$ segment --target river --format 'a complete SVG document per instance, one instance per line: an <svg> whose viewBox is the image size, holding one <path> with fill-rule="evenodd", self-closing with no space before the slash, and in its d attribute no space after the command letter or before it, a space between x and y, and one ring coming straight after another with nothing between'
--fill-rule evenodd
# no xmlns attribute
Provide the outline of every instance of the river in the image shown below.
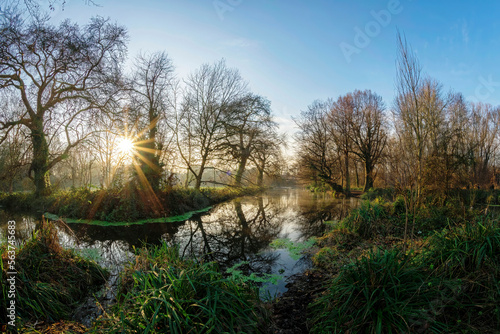
<svg viewBox="0 0 500 334"><path fill-rule="evenodd" d="M218 262L223 271L245 261L238 269L247 274L254 273L261 275L279 275L279 279L274 284L265 283L262 290L273 296L286 291L287 278L302 272L312 265L308 256L295 256L286 249L270 247L273 240L283 239L296 243L303 242L322 234L325 228L324 221L341 219L358 203L358 199L335 199L328 195L311 193L303 189L283 188L268 191L260 195L243 197L214 206L210 211L197 215L186 221L177 223L148 223L140 225L118 226L101 226L85 224L56 224L60 241L64 247L76 249L111 270L115 278L122 267L133 258L133 247L139 247L145 242L157 244L163 241L178 245L180 251L183 255L196 257ZM8 220L16 220L16 239L19 243L29 238L39 225L40 217L17 214L0 211L0 239L5 239Z"/></svg>

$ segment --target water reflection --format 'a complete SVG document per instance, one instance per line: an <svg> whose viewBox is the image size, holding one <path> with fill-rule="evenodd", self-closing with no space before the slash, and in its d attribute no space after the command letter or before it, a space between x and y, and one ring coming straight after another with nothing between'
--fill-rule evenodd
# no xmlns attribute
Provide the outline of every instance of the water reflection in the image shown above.
<svg viewBox="0 0 500 334"><path fill-rule="evenodd" d="M157 244L163 241L178 245L182 255L198 257L208 261L217 261L223 270L243 261L248 263L240 268L248 273L253 272L260 274L282 274L286 277L302 271L309 265L307 258L296 260L291 258L285 250L273 249L268 246L275 238L287 238L293 241L305 241L311 237L321 235L325 229L324 221L343 218L353 206L357 205L357 199L336 200L324 195L316 196L304 190L290 189L282 189L268 192L262 195L242 198L218 205L209 212L180 223L151 223L143 225L119 226L98 226L82 224L57 225L59 238L64 247L82 250L108 268L117 268L132 259L133 248L141 246L143 242ZM39 226L39 221L30 216L11 215L0 211L0 237L6 236L8 220L15 219L17 223L16 230L16 237L19 241L28 239ZM273 292L285 292L285 281L281 280Z"/></svg>

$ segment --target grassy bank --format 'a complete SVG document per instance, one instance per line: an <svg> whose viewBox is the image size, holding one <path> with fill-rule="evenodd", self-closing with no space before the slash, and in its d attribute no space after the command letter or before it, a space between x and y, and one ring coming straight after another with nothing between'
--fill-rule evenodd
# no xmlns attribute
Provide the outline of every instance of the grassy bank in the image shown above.
<svg viewBox="0 0 500 334"><path fill-rule="evenodd" d="M76 219L89 219L110 222L131 222L148 219L182 215L188 212L196 211L227 200L241 196L254 194L263 190L257 187L237 188L232 187L222 188L202 188L201 190L178 188L153 194L131 187L126 187L122 189L104 189L92 191L86 188L56 192L47 197L37 197L32 194L26 193L0 194L0 206L10 211L23 212L49 212L61 217Z"/></svg>
<svg viewBox="0 0 500 334"><path fill-rule="evenodd" d="M78 304L92 292L96 291L104 283L108 273L94 262L83 258L71 251L62 249L59 244L55 229L49 225L45 224L42 228L35 233L32 238L15 251L15 269L17 273L15 282L16 312L17 317L16 322L19 328L36 322L41 323L51 323L63 320L70 320ZM8 264L10 256L7 249L8 245L4 242L0 248L1 257L2 291L0 295L0 323L6 324L6 308L11 299L8 295L7 272L10 271Z"/></svg>
<svg viewBox="0 0 500 334"><path fill-rule="evenodd" d="M405 211L400 199L390 203L379 195L375 200L364 202L342 221L331 223L330 231L317 241L320 247L314 258L315 265L330 276L326 290L309 308L309 325L312 333L481 333L497 333L500 325L500 215L483 207L473 208L454 198L443 202L441 206L423 203L410 219L415 225L406 244L404 240ZM483 196L486 203L488 196Z"/></svg>
<svg viewBox="0 0 500 334"><path fill-rule="evenodd" d="M71 251L62 249L58 242L55 228L45 223L26 244L16 250L16 268L18 272L16 283L16 324L22 333L261 333L266 332L267 311L259 297L258 287L242 277L222 273L215 262L204 263L191 259L180 259L178 249L164 243L158 246L146 245L136 251L136 260L121 272L117 302L96 321L90 329L73 320L75 312L89 294L98 290L105 281L108 273L93 262L85 259ZM7 323L6 312L9 303L7 277L9 255L5 243L0 248L2 256L2 292L0 296L0 323Z"/></svg>
<svg viewBox="0 0 500 334"><path fill-rule="evenodd" d="M124 270L121 277L119 302L96 322L91 332L100 333L261 333L267 315L259 298L258 288L231 277L225 277L219 272L216 263L201 263L191 259L181 259L177 248L163 244L137 250L136 261Z"/></svg>

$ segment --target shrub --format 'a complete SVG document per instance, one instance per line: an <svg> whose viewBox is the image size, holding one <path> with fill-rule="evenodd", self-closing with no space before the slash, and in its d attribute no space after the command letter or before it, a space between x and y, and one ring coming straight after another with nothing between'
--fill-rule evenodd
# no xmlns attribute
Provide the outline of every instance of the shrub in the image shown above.
<svg viewBox="0 0 500 334"><path fill-rule="evenodd" d="M393 210L393 214L397 215L406 213L405 201L403 196L402 195L398 195L392 205Z"/></svg>
<svg viewBox="0 0 500 334"><path fill-rule="evenodd" d="M220 188L205 188L200 191L193 189L176 188L152 194L137 187L131 182L120 189L115 188L92 191L86 188L80 188L57 192L47 197L36 197L32 194L24 193L0 194L0 205L11 211L24 212L49 212L65 218L101 220L111 222L130 222L150 218L162 218L166 216L174 216L201 209L239 196L250 195L262 191L259 187L236 188L232 187Z"/></svg>
<svg viewBox="0 0 500 334"><path fill-rule="evenodd" d="M440 317L441 321L448 323L453 331L484 332L495 332L500 326L500 279L500 225L498 221L488 217L480 217L474 221L468 222L444 231L435 233L428 241L428 250L421 255L421 262L434 269L434 274L444 280L453 280L458 287L446 300L446 310Z"/></svg>
<svg viewBox="0 0 500 334"><path fill-rule="evenodd" d="M426 254L428 261L432 262L436 267L440 267L442 271L452 276L463 275L480 270L489 270L500 267L500 227L498 221L488 218L484 218L480 220L468 222L450 229L435 233L429 241L430 249Z"/></svg>
<svg viewBox="0 0 500 334"><path fill-rule="evenodd" d="M394 197L394 189L390 188L370 188L368 191L361 195L361 199L363 200L372 201L376 199L377 198L382 198L386 201L392 201Z"/></svg>

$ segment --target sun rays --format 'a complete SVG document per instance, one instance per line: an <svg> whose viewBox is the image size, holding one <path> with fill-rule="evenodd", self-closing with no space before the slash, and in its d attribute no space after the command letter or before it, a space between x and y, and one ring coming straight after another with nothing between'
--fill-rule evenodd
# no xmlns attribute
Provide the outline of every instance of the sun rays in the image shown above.
<svg viewBox="0 0 500 334"><path fill-rule="evenodd" d="M144 172L144 166L147 165L151 170L158 171L161 169L158 165L151 161L147 156L156 155L158 152L152 144L153 140L147 138L147 132L155 126L157 122L156 120L139 131L137 129L137 122L130 130L126 122L122 131L116 135L112 149L115 162L111 172L109 184L105 187L112 187L117 178L126 179L125 184L128 184L127 191L121 191L120 196L130 196L132 191L139 195L134 197L140 206L146 207L160 217L164 212L164 208L162 204ZM89 219L93 219L102 201L103 196L99 196L93 205Z"/></svg>

